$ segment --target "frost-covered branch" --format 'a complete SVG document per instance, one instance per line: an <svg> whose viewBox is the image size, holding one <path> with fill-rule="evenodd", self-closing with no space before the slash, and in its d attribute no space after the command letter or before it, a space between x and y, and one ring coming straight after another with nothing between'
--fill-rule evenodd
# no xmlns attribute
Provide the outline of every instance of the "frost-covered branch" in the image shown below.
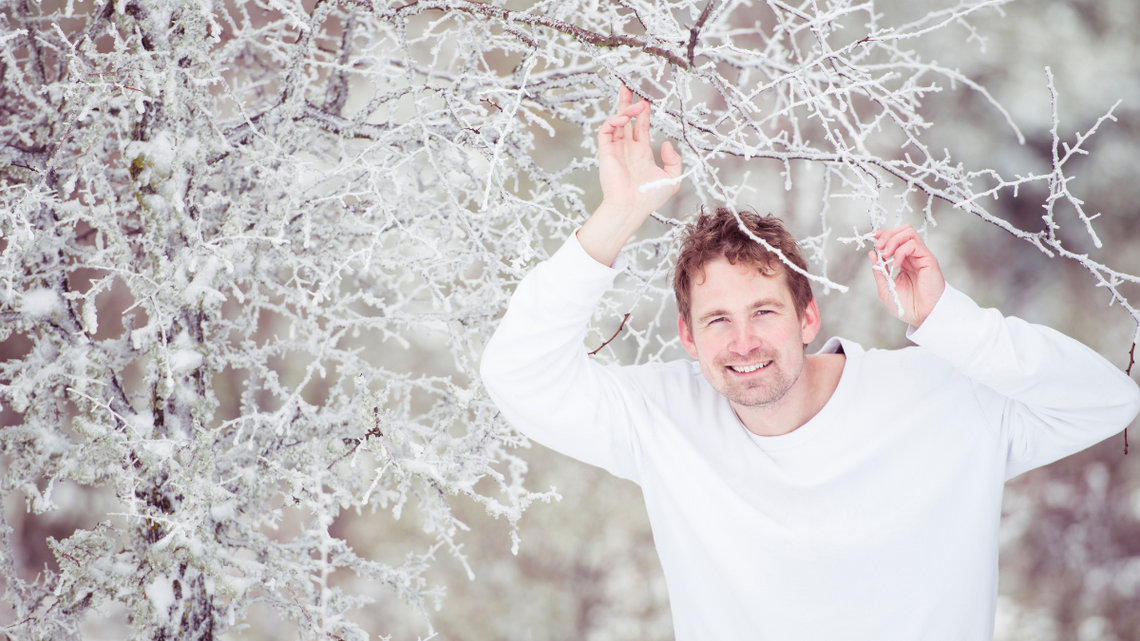
<svg viewBox="0 0 1140 641"><path fill-rule="evenodd" d="M778 175L786 193L802 196L811 279L839 292L848 286L828 273L828 258L882 226L912 219L930 233L939 217L969 213L1052 255L1080 264L1139 323L1140 313L1120 286L1140 280L1060 241L1065 208L1097 247L1100 240L1067 172L1113 111L1067 144L1054 106L1051 171L1010 176L988 167L968 167L928 144L927 100L954 90L976 93L1023 140L1012 118L977 81L906 48L937 30L956 29L977 40L969 21L990 18L1002 2L966 0L908 22L894 21L869 0L810 3L686 0L668 6L647 1L514 3L425 0L397 6L363 0L280 0L186 5L162 0L124 0L102 4L7 2L0 13L0 339L29 346L0 363L0 401L22 421L0 432L6 467L0 493L23 496L33 513L56 509L55 488L66 481L108 489L120 505L99 525L52 544L61 569L34 582L20 580L9 554L0 557L7 595L18 616L4 631L27 638L75 638L81 618L108 599L125 605L137 637L206 638L240 628L254 603L267 606L310 638L365 638L348 614L374 600L399 599L427 619L445 590L426 579L431 564L453 562L472 571L462 544L470 529L452 510L462 501L508 522L512 550L520 549L519 521L529 504L558 495L526 489L525 440L507 426L482 389L476 367L482 348L518 280L584 220L594 203L595 135L624 83L655 105L654 135L676 139L686 167L684 192L702 205L746 208L766 175ZM590 344L640 361L666 359L677 347L667 278L681 221L660 211L627 250L632 267L601 304ZM415 520L428 539L392 563L350 548L337 525L370 512ZM1024 230L988 204L1035 183L1048 187L1043 231ZM371 588L354 591L335 579L347 572Z"/></svg>

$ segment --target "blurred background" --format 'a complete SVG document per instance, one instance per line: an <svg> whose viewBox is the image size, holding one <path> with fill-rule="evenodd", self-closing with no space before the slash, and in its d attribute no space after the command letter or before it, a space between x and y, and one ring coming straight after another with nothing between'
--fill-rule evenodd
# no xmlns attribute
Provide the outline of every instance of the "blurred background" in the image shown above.
<svg viewBox="0 0 1140 641"><path fill-rule="evenodd" d="M1009 174L1047 171L1050 163L1052 117L1044 67L1054 74L1063 140L1085 131L1119 100L1114 116L1086 146L1092 153L1074 169L1073 191L1082 197L1106 246L1097 258L1126 273L1140 274L1140 53L1135 35L1140 27L1140 5L1131 0L1025 0L972 20L975 34L951 25L914 45L919 53L980 83L1004 106L1027 137L1022 146L999 114L974 92L957 89L929 97L922 113L938 125L926 140L932 149L945 148L968 167L990 166ZM668 599L638 487L534 445L522 453L529 463L528 486L539 491L556 486L562 501L531 506L522 519L522 546L514 556L506 525L488 517L480 506L457 499L452 508L471 529L462 540L476 578L443 553L431 569L433 581L447 586L442 608L431 618L440 639L498 639L514 641L672 639ZM1140 435L1133 423L1133 453L1126 455L1123 434L1079 454L1013 480L1007 484L1001 534L1001 567L996 638L1001 641L1140 640ZM983 305L1061 330L1091 346L1120 368L1126 368L1136 325L1074 264L1049 258L1030 245L964 213L942 210L928 239L950 281ZM818 294L825 325L820 340L837 333L871 347L905 346L904 329L877 303L861 250L832 251L827 275L851 287L850 293ZM8 521L14 528L21 573L30 579L40 568L57 566L44 541L93 526L118 508L106 491L64 483L57 491L58 512L29 516L21 496L2 497ZM428 549L434 539L418 529L414 513L396 521L389 512L345 513L332 526L360 555L396 563L410 549ZM800 236L819 233L815 197L784 189L777 164L768 173L753 173L752 208L785 215ZM375 605L355 613L360 624L375 635L411 640L427 633L416 613L384 592ZM411 371L447 370L448 357L428 329L402 346L390 342L377 346L387 360ZM994 211L1026 230L1040 230L1044 191L1030 188L992 204ZM554 122L557 134L542 152L550 166L563 166L581 154L581 130ZM291 638L292 628L254 607L247 631L225 635L228 640ZM109 606L84 629L91 640L127 637L125 613ZM635 337L654 322L635 314L631 326L611 347L613 360L628 362L643 355ZM893 17L919 13L945 2L879 2L880 10ZM700 207L696 196L683 188L664 216L681 220ZM571 172L588 207L600 201L595 179L589 168ZM100 298L100 317L117 319L127 306L122 291ZM27 350L16 338L0 344L0 359ZM617 319L604 317L590 341L616 331ZM662 344L656 355L665 359L683 356L677 344ZM5 408L0 425L14 424L20 417ZM106 321L100 332L110 335L123 330ZM1072 247L1086 247L1088 239L1072 236ZM337 577L350 592L355 576ZM286 539L301 517L280 529ZM545 241L549 252L561 243L554 237ZM670 316L655 323L667 329L674 321Z"/></svg>

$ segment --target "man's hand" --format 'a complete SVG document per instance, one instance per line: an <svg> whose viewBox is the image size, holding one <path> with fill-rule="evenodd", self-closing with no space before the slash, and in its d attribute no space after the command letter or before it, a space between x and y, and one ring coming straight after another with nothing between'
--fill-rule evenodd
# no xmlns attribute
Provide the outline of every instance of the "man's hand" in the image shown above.
<svg viewBox="0 0 1140 641"><path fill-rule="evenodd" d="M607 121L599 130L599 177L604 196L603 203L629 211L643 220L654 211L665 204L679 189L679 184L662 185L642 192L639 188L643 185L678 178L681 174L681 159L668 140L661 145L662 168L656 164L650 140L650 104L644 100L634 104L632 91L623 86L620 91L618 113Z"/></svg>
<svg viewBox="0 0 1140 641"><path fill-rule="evenodd" d="M599 177L604 196L602 203L578 233L579 242L588 254L603 264L610 265L625 244L652 212L664 205L679 189L679 182L641 190L641 186L679 178L682 172L681 158L669 142L662 143L661 152L662 167L657 165L650 142L650 107L648 102L633 103L633 93L623 85L619 97L619 111L599 129Z"/></svg>
<svg viewBox="0 0 1140 641"><path fill-rule="evenodd" d="M869 253L879 298L895 316L898 310L888 286L887 277L876 267L879 263L877 252L889 263L885 265L889 273L897 270L894 280L895 291L903 308L902 320L916 328L922 324L934 308L945 288L945 281L936 259L917 232L909 224L875 233L875 250Z"/></svg>

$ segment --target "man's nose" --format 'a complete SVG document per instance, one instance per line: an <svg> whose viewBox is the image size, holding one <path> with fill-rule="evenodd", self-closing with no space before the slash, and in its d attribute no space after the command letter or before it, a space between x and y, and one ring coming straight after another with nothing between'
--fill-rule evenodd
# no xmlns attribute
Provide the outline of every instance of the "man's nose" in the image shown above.
<svg viewBox="0 0 1140 641"><path fill-rule="evenodd" d="M728 347L731 352L741 355L747 355L761 346L762 342L761 338L756 330L751 323L736 323L733 329L733 335Z"/></svg>

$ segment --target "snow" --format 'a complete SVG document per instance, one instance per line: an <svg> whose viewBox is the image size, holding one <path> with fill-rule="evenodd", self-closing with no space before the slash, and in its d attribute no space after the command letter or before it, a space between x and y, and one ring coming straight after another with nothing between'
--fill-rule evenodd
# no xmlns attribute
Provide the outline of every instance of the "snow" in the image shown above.
<svg viewBox="0 0 1140 641"><path fill-rule="evenodd" d="M212 518L217 521L226 521L234 518L236 514L234 503L232 501L229 501L211 506L209 511Z"/></svg>
<svg viewBox="0 0 1140 641"><path fill-rule="evenodd" d="M173 453L176 446L176 442L166 439L158 439L154 440L147 440L143 442L143 447L149 452L155 455L161 459L169 458Z"/></svg>
<svg viewBox="0 0 1140 641"><path fill-rule="evenodd" d="M192 371L200 367L203 361L203 356L195 350L184 348L173 352L170 357L170 365L171 369L174 374L181 374Z"/></svg>
<svg viewBox="0 0 1140 641"><path fill-rule="evenodd" d="M20 302L20 312L28 316L39 318L47 318L63 309L63 302L58 293L53 289L40 288L25 293Z"/></svg>
<svg viewBox="0 0 1140 641"><path fill-rule="evenodd" d="M133 349L137 352L145 350L157 337L159 326L156 322L150 322L147 326L135 329L130 332L130 338Z"/></svg>
<svg viewBox="0 0 1140 641"><path fill-rule="evenodd" d="M311 19L296 2L247 22L226 17L221 3L152 1L143 18L97 19L97 5L73 2L77 17L54 26L54 3L30 3L44 48L79 64L46 80L19 55L2 83L16 115L0 123L7 140L28 150L44 143L36 131L57 131L52 179L41 169L47 157L4 156L12 181L0 189L0 313L34 346L0 363L0 401L24 415L22 428L0 430L6 488L25 488L36 509L52 509L50 496L35 496L45 477L102 484L119 499L114 532L81 528L58 549L88 564L63 564L56 587L166 613L176 607L166 563L181 559L219 581L218 593L241 594L250 580L282 620L298 623L295 603L327 606L309 611L323 629L357 630L346 602L325 601L312 580L334 566L316 551L333 550L338 572L371 578L418 609L441 591L429 584L433 559L419 557L405 564L335 555L342 540L328 528L344 510L389 510L439 533L438 547L464 562L463 529L439 489L507 518L517 550L517 520L531 501L554 496L530 491L519 436L506 427L478 381L478 357L519 278L577 228L595 206L596 131L613 110L620 78L635 82L667 108L654 111L655 146L668 136L684 157L683 194L625 248L631 267L600 303L586 342L598 346L632 308L638 314L597 360L647 363L678 355L667 276L679 219L701 203L794 212L814 274L826 281L839 234L861 235L895 218L922 224L918 204L933 190L987 210L934 212L942 219L995 217L1002 212L965 171L1010 189L985 167L1017 176L1018 168L985 149L975 161L921 145L938 89L956 105L988 104L986 94L950 88L957 76L907 49L925 37L856 43L872 29L900 27L888 6L842 1L796 4L812 15L811 28L779 3L760 4L777 19L757 23L753 3L718 3L696 44L696 70L637 46L598 48L549 27L524 73L482 63L522 54L530 45L477 14L405 20L399 28L379 11L359 11L347 63L353 83L343 110L326 108L340 37L351 3L320 3ZM582 4L561 3L545 17L599 33L641 33L667 51L679 51L708 0L681 0L671 6L632 0L628 11L581 11ZM236 542L208 528L251 527L288 532L292 509L313 512L312 526L286 541L266 537L240 551L273 564L233 570ZM1077 186L1035 153L1026 152L1041 188ZM989 144L1004 111L972 112L972 139ZM1131 279L1077 257L1108 295ZM8 14L0 44L10 48L33 23L20 11ZM126 308L128 339L88 340ZM214 620L246 611L254 596L219 597ZM139 638L177 637L167 618L137 623ZM964 44L962 25L982 19L967 2L944 39ZM143 537L146 516L163 518L161 545ZM90 572L120 550L112 584ZM1111 497L1114 481L1093 470L1086 485ZM1045 102L1022 98L1048 113L1048 87L1025 72ZM1085 105L1074 122L1092 122L1108 107ZM831 48L839 75L821 72L825 44ZM259 43L253 71L244 43ZM62 620L60 607L44 614L44 625ZM200 46L218 38L224 22L228 45ZM879 161L906 176L876 174ZM298 31L312 28L313 41L297 41ZM107 47L82 43L93 32Z"/></svg>
<svg viewBox="0 0 1140 641"><path fill-rule="evenodd" d="M167 620L175 604L175 598L172 579L164 575L159 575L145 587L145 593L151 604L155 618L159 621Z"/></svg>
<svg viewBox="0 0 1140 641"><path fill-rule="evenodd" d="M172 172L173 165L177 157L177 150L174 133L166 129L155 133L151 139L147 141L135 140L127 145L124 156L127 161L141 160L145 166L152 168L156 177L160 179L169 178ZM140 114L144 112L146 97L140 95L136 99L135 105Z"/></svg>
<svg viewBox="0 0 1140 641"><path fill-rule="evenodd" d="M98 330L98 324L96 306L94 296L84 302L82 311L85 330L92 335L96 334Z"/></svg>

